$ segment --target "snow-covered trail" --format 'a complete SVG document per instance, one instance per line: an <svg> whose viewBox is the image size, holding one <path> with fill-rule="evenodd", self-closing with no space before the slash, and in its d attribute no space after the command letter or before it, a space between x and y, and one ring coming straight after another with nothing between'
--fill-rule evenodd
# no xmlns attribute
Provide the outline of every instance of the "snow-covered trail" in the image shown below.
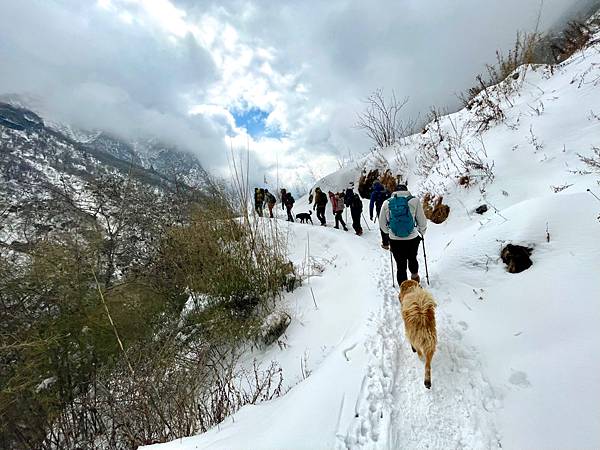
<svg viewBox="0 0 600 450"><path fill-rule="evenodd" d="M370 356L364 377L367 387L359 399L359 416L349 424L345 440L339 448L495 448L500 446L492 415L498 404L496 395L483 374L476 349L464 343L462 331L469 326L463 321L455 322L443 308L450 300L449 293L440 288L436 288L437 280L433 277L431 290L438 303L437 315L438 347L432 363L432 387L430 391L423 386L424 367L404 337L404 328L398 298L398 287L392 287L389 254L384 251L379 260L378 294L382 302L379 312L372 321L371 334L364 343Z"/></svg>
<svg viewBox="0 0 600 450"><path fill-rule="evenodd" d="M201 435L156 445L152 449L197 449L246 448L268 449L281 448L350 448L496 448L498 444L492 418L496 398L481 372L476 350L463 345L460 324L455 324L443 309L448 296L440 289L431 289L438 302L438 349L432 364L432 390L423 386L423 364L411 350L405 339L398 298L398 287L391 284L390 253L381 249L377 224L370 223L362 237L329 227L288 224L290 252L297 265L304 256L308 239L313 258L325 262L326 268L322 275L311 278L310 287L306 285L286 297L285 303L294 320L286 332L286 348L272 346L259 356L262 361L278 360L292 388L287 394L270 402L243 408L217 427ZM298 372L306 355L310 376L304 379ZM314 292L318 309L313 306L310 289Z"/></svg>
<svg viewBox="0 0 600 450"><path fill-rule="evenodd" d="M406 175L413 194L441 193L451 212L444 224L430 224L427 233L431 292L437 302L438 347L432 362L432 390L423 387L423 365L405 340L396 287L392 287L389 254L379 247L379 233L373 222L362 237L327 227L281 223L289 230L290 258L297 265L303 263L310 238L311 256L325 267L321 274L282 300L293 319L285 335L286 348L272 347L252 356L264 362L279 361L291 390L282 397L260 405L247 406L207 433L159 446L167 450L211 448L301 449L526 448L600 448L600 385L596 379L600 368L600 279L597 275L600 266L598 208L598 174L583 165L581 157L593 157L600 133L598 106L600 102L600 35L596 34L590 46L556 67L532 66L519 68L520 85L507 78L502 86L515 88L509 98L497 95L506 119L480 133L475 109L465 109L441 118L439 123L382 152L392 171ZM456 183L464 168L457 167L445 145L452 139L461 141L455 157L464 158L476 149L495 176L465 187ZM368 156L318 181L315 186L336 192L357 181L362 169L378 167L379 156ZM501 250L508 242L531 248L533 265L522 273L510 274L500 259ZM305 354L310 355L308 378L298 375ZM432 166L419 158L433 149L439 160ZM306 196L296 201L295 212L310 210ZM396 161L399 150L406 158L407 166ZM489 208L482 215L474 212L483 205ZM314 292L319 309L314 308L310 287Z"/></svg>

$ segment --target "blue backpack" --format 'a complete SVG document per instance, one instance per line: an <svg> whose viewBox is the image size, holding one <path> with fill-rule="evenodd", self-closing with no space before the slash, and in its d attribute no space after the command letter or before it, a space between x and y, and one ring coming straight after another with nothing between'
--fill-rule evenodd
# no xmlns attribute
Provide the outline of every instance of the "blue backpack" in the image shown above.
<svg viewBox="0 0 600 450"><path fill-rule="evenodd" d="M394 235L400 237L408 237L413 231L416 225L415 220L411 214L408 202L415 197L411 196L404 197L398 196L394 196L388 200L389 211L390 215L389 227Z"/></svg>

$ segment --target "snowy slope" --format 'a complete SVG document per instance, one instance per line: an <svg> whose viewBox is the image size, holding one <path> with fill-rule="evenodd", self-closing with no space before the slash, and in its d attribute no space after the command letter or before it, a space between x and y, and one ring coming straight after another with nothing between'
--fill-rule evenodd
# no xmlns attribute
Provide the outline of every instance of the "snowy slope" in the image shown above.
<svg viewBox="0 0 600 450"><path fill-rule="evenodd" d="M520 68L519 86L510 97L498 99L507 118L480 133L471 125L474 112L466 109L440 119L440 127L449 137L460 135L459 156L470 149L493 168L494 179L481 179L466 189L456 183L461 172L441 142L438 149L439 161L424 175L417 157L434 130L411 137L400 149L407 157L408 167L401 167L414 193L440 192L452 209L448 220L440 225L430 224L426 237L431 292L437 300L438 348L432 364L432 390L423 388L423 366L405 341L396 288L392 286L389 255L379 247L379 233L372 225L361 238L334 228L289 224L291 258L298 266L304 261L309 239L311 255L323 264L326 270L284 300L293 320L286 334L287 348L271 347L258 356L265 361L278 360L292 389L283 397L264 404L242 408L238 413L205 434L147 448L164 450L222 448L426 448L591 449L600 447L600 301L600 223L597 218L600 205L586 190L599 191L598 174L584 173L578 154L590 155L592 146L600 146L600 45L599 41L551 71L545 67ZM500 248L507 242L533 247L533 266L520 274L509 274L499 258ZM316 184L337 191L359 175L356 167L332 174ZM491 208L482 216L473 210L484 202ZM382 151L393 167L395 149ZM301 375L302 360L312 372L305 380ZM297 213L309 207L305 198L296 205ZM319 309L313 306L312 289Z"/></svg>

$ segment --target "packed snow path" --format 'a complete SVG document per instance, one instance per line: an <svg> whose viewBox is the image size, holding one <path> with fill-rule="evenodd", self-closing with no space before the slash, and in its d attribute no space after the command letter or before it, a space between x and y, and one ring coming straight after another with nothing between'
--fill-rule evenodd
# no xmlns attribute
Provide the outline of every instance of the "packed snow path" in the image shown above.
<svg viewBox="0 0 600 450"><path fill-rule="evenodd" d="M358 416L350 425L346 436L340 444L339 448L387 448L391 449L408 448L489 448L500 447L491 415L497 404L495 394L481 372L476 348L466 348L462 342L462 332L468 325L464 322L454 323L444 310L444 304L450 301L448 294L433 287L429 288L438 301L437 320L438 346L432 365L432 390L425 389L423 383L424 372L422 363L411 349L404 336L403 322L401 317L397 286L392 288L389 255L386 251L380 259L381 274L379 278L378 287L383 303L380 313L372 322L374 333L365 343L371 356L365 377L367 389L359 395L357 412Z"/></svg>

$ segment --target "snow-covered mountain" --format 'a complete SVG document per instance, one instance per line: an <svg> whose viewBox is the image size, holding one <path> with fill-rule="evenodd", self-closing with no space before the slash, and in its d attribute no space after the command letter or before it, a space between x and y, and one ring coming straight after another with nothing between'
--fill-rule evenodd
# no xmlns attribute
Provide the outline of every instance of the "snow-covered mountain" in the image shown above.
<svg viewBox="0 0 600 450"><path fill-rule="evenodd" d="M207 180L207 175L199 160L190 154L153 140L128 142L104 132L79 130L68 125L44 119L37 113L23 106L24 100L14 96L6 99L10 103L0 102L0 172L2 176L0 187L1 241L8 245L15 241L22 241L26 234L42 228L46 229L50 221L68 228L68 222L73 218L58 213L56 207L52 213L54 199L68 197L83 199L90 197L90 182L106 177L123 180L130 176L158 192L170 192L191 187L202 190ZM23 213L30 213L36 218L23 221ZM42 214L43 209L48 209L48 214ZM29 222L26 227L22 226L24 222Z"/></svg>
<svg viewBox="0 0 600 450"><path fill-rule="evenodd" d="M425 239L430 284L425 284L437 301L438 347L432 363L432 390L423 388L423 366L406 341L388 253L380 248L377 225L364 221L365 234L361 237L328 227L286 223L291 260L309 276L302 287L285 297L282 306L293 319L280 345L250 352L246 361L279 362L290 391L275 400L243 408L207 433L147 448L157 449L318 448L427 448L590 449L600 447L600 386L597 375L600 371L600 220L600 178L600 33L596 32L587 46L557 66L523 66L499 84L479 94L461 111L437 118L401 145L373 152L352 166L327 176L316 184L326 190L341 191L365 169L388 168L404 177L414 195L439 194L450 208L449 218L441 224L430 223ZM509 273L500 258L500 250L509 243L531 247L533 266L520 273ZM311 208L306 197L295 203L296 213ZM421 275L425 279L425 262L420 251ZM485 203L488 211L478 214L475 210Z"/></svg>

